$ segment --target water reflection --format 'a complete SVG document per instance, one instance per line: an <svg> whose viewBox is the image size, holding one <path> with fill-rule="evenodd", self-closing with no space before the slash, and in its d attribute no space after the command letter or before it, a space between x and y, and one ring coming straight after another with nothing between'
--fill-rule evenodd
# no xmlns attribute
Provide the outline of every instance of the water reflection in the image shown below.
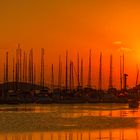
<svg viewBox="0 0 140 140"><path fill-rule="evenodd" d="M139 109L135 110L129 109L127 104L96 104L60 105L55 104L49 105L35 105L31 105L9 106L4 105L0 106L0 140L95 140L125 140L138 140L140 136L140 118Z"/></svg>
<svg viewBox="0 0 140 140"><path fill-rule="evenodd" d="M96 131L92 131L88 132L82 131L84 132L77 132L73 131L67 132L45 132L41 133L37 132L32 133L10 134L0 134L0 140L133 140L139 140L140 131L136 129L130 129L128 130L108 130L100 131L102 130Z"/></svg>
<svg viewBox="0 0 140 140"><path fill-rule="evenodd" d="M57 114L62 116L60 117L71 118L75 118L83 116L102 116L119 117L136 117L140 115L137 112L140 110L138 109L135 110L129 109L127 104L91 104L87 104L81 105L83 104L65 105L56 104L46 105L38 105L34 104L28 105L24 104L26 105L22 105L14 106L0 105L0 113L6 113L4 112L15 113L19 112L26 113L59 113Z"/></svg>

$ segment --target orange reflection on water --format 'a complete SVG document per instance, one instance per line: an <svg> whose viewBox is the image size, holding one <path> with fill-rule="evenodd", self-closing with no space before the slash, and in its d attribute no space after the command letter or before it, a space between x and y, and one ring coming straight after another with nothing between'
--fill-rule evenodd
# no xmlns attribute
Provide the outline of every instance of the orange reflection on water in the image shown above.
<svg viewBox="0 0 140 140"><path fill-rule="evenodd" d="M128 108L128 104L84 104L62 105L57 104L47 105L35 105L30 105L8 106L6 105L0 106L0 140L91 140L98 139L103 140L101 139L118 140L138 140L140 136L140 121L139 117L140 117L139 109L134 110Z"/></svg>
<svg viewBox="0 0 140 140"><path fill-rule="evenodd" d="M139 140L140 136L140 130L136 129L116 129L114 130L102 130L88 131L68 131L58 132L41 132L23 133L18 133L0 134L0 140L92 140L97 139L101 140L105 139L110 140Z"/></svg>

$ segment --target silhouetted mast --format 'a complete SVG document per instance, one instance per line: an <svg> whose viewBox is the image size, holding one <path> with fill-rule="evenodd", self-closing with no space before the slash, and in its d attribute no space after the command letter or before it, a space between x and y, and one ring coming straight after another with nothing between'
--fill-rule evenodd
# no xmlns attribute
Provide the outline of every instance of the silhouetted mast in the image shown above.
<svg viewBox="0 0 140 140"><path fill-rule="evenodd" d="M13 90L15 87L14 88L15 77L15 59L13 57Z"/></svg>
<svg viewBox="0 0 140 140"><path fill-rule="evenodd" d="M22 56L22 52L20 47L20 43L19 45L19 80L21 83L22 79L22 58L21 60Z"/></svg>
<svg viewBox="0 0 140 140"><path fill-rule="evenodd" d="M31 50L29 53L29 57L28 68L28 82L31 83Z"/></svg>
<svg viewBox="0 0 140 140"><path fill-rule="evenodd" d="M71 93L74 88L74 81L73 68L73 63L74 62L70 61L70 68L69 77L70 75L69 80L69 85L70 91Z"/></svg>
<svg viewBox="0 0 140 140"><path fill-rule="evenodd" d="M112 55L110 55L110 70L109 83L109 88L113 88L112 79Z"/></svg>
<svg viewBox="0 0 140 140"><path fill-rule="evenodd" d="M124 52L123 54L123 58L122 69L122 73L124 76Z"/></svg>
<svg viewBox="0 0 140 140"><path fill-rule="evenodd" d="M122 91L122 64L121 55L120 58L120 88Z"/></svg>
<svg viewBox="0 0 140 140"><path fill-rule="evenodd" d="M25 51L23 54L23 72L22 76L24 76L22 78L24 79L22 79L24 83L25 81Z"/></svg>
<svg viewBox="0 0 140 140"><path fill-rule="evenodd" d="M100 53L100 60L99 73L99 90L102 90L102 53Z"/></svg>
<svg viewBox="0 0 140 140"><path fill-rule="evenodd" d="M89 64L88 77L88 87L91 88L91 49L89 52Z"/></svg>
<svg viewBox="0 0 140 140"><path fill-rule="evenodd" d="M34 65L33 72L33 83L35 86L36 80L36 65L34 63L33 67Z"/></svg>
<svg viewBox="0 0 140 140"><path fill-rule="evenodd" d="M69 82L70 94L72 90L72 61L70 61L70 65L69 78Z"/></svg>
<svg viewBox="0 0 140 140"><path fill-rule="evenodd" d="M81 83L80 81L81 84L81 87L83 87L83 59L81 59L81 74L80 79Z"/></svg>
<svg viewBox="0 0 140 140"><path fill-rule="evenodd" d="M25 81L27 84L27 53L25 53L25 65L24 69L25 75Z"/></svg>
<svg viewBox="0 0 140 140"><path fill-rule="evenodd" d="M17 61L15 66L16 68L16 74L15 72L16 80L16 91L18 88L18 66Z"/></svg>
<svg viewBox="0 0 140 140"><path fill-rule="evenodd" d="M54 90L54 74L53 67L53 63L51 66L51 85L52 93Z"/></svg>
<svg viewBox="0 0 140 140"><path fill-rule="evenodd" d="M139 68L137 68L137 72L136 81L136 87L138 83L139 73Z"/></svg>
<svg viewBox="0 0 140 140"><path fill-rule="evenodd" d="M73 90L74 88L74 74L73 70L74 68L72 60L71 62L71 85Z"/></svg>
<svg viewBox="0 0 140 140"><path fill-rule="evenodd" d="M6 81L8 84L8 75L9 77L8 72L9 68L8 67L8 52L6 52Z"/></svg>
<svg viewBox="0 0 140 140"><path fill-rule="evenodd" d="M28 66L29 71L28 75L29 81L29 83L33 84L33 49L31 49L29 55L29 68Z"/></svg>
<svg viewBox="0 0 140 140"><path fill-rule="evenodd" d="M66 81L65 82L66 86L65 84L66 88L66 92L67 94L68 86L68 52L66 50Z"/></svg>
<svg viewBox="0 0 140 140"><path fill-rule="evenodd" d="M59 68L58 73L58 88L61 89L61 84L62 72L62 68L61 55L59 57L59 66L58 70Z"/></svg>
<svg viewBox="0 0 140 140"><path fill-rule="evenodd" d="M33 49L31 49L31 81L32 85L34 80L33 79Z"/></svg>
<svg viewBox="0 0 140 140"><path fill-rule="evenodd" d="M4 75L5 79L4 77L6 84L6 90L4 87L4 91L5 89L7 93L8 89L8 69L9 71L8 66L8 52L6 52L6 65L4 66L5 68L4 72L5 70L5 75L4 73L5 77Z"/></svg>
<svg viewBox="0 0 140 140"><path fill-rule="evenodd" d="M125 75L124 70L124 54L123 52L123 56L122 60L123 58L122 69L122 73L123 85L123 89L127 88L126 87Z"/></svg>
<svg viewBox="0 0 140 140"><path fill-rule="evenodd" d="M6 81L6 67L4 62L4 77L3 78L5 84Z"/></svg>
<svg viewBox="0 0 140 140"><path fill-rule="evenodd" d="M4 82L3 91L2 96L5 97L7 95L5 94L6 88L5 84L6 82L6 67L4 62L4 78L3 76L4 80L3 78Z"/></svg>
<svg viewBox="0 0 140 140"><path fill-rule="evenodd" d="M77 84L78 88L80 87L80 83L79 72L79 52L77 55L77 74L78 86Z"/></svg>
<svg viewBox="0 0 140 140"><path fill-rule="evenodd" d="M16 50L16 81L18 84L19 80L19 45L18 43L18 48Z"/></svg>
<svg viewBox="0 0 140 140"><path fill-rule="evenodd" d="M27 82L27 55L24 50L23 57L23 61L22 74L22 80L23 82Z"/></svg>
<svg viewBox="0 0 140 140"><path fill-rule="evenodd" d="M41 85L41 87L42 85L44 89L44 48L42 48L41 51L41 83L40 81Z"/></svg>

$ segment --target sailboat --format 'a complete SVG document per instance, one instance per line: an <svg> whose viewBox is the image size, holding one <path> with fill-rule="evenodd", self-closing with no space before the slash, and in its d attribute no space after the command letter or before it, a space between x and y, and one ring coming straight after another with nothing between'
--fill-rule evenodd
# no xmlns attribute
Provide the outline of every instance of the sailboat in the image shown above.
<svg viewBox="0 0 140 140"><path fill-rule="evenodd" d="M6 52L6 58L5 73L5 80L6 84L5 82L6 86L6 92L5 90L6 96L6 101L5 99L6 104L19 104L19 100L17 95L14 89L12 90L11 88L10 90L8 86L10 85L8 81L9 81L8 78L8 52ZM13 87L14 85L14 57L13 59Z"/></svg>
<svg viewBox="0 0 140 140"><path fill-rule="evenodd" d="M129 103L129 108L138 108L139 107L138 96L136 96L136 97L130 100ZM139 70L138 68L136 79L136 88L137 86L139 74ZM137 94L136 93L136 95L137 95Z"/></svg>
<svg viewBox="0 0 140 140"><path fill-rule="evenodd" d="M45 79L44 78L44 73L45 75L44 71L45 73L44 62L45 64L44 59L44 48L42 48L41 51L41 74L40 78L41 76L40 83L40 87L41 89L40 90L36 90L35 97L36 95L36 99L35 103L42 104L52 103L52 99L53 98L49 97L49 89L48 88L44 86ZM52 65L52 76L53 74L53 63Z"/></svg>

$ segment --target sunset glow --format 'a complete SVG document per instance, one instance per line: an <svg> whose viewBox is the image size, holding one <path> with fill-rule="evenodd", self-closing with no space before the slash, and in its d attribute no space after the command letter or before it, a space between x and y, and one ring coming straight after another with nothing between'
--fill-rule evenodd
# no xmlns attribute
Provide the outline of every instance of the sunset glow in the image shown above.
<svg viewBox="0 0 140 140"><path fill-rule="evenodd" d="M22 50L29 52L29 48L33 48L36 56L35 58L35 62L38 63L40 62L40 49L45 47L46 69L46 73L50 73L50 68L52 63L54 63L54 67L58 68L58 58L60 54L64 61L65 57L65 51L68 50L69 52L69 58L73 60L76 66L76 56L78 51L84 62L84 67L85 71L84 74L86 79L89 50L90 48L92 51L92 63L93 67L92 71L93 81L93 85L97 85L98 81L98 77L96 73L99 71L99 55L101 51L103 54L103 82L104 88L108 87L108 79L109 75L107 74L109 70L109 57L111 53L113 56L113 73L114 85L118 87L119 77L119 61L120 55L125 54L125 72L129 74L128 86L131 87L135 84L136 74L136 65L139 64L140 59L139 55L140 51L139 49L140 29L140 12L139 8L140 2L136 1L121 0L117 0L113 1L109 0L105 1L101 0L90 1L68 0L69 1L61 0L59 2L56 0L26 0L22 1L14 0L15 1L6 0L0 2L0 31L1 29L0 38L0 54L1 58L4 58L4 52L9 51L11 58L15 52L16 47L17 49L17 44L20 43ZM46 79L49 79L49 75L46 75ZM4 63L4 60L0 60L2 64ZM1 76L1 81L3 81L3 77ZM3 69L1 64L1 66L1 72ZM85 83L88 82L85 79ZM65 60L63 63L65 64Z"/></svg>

